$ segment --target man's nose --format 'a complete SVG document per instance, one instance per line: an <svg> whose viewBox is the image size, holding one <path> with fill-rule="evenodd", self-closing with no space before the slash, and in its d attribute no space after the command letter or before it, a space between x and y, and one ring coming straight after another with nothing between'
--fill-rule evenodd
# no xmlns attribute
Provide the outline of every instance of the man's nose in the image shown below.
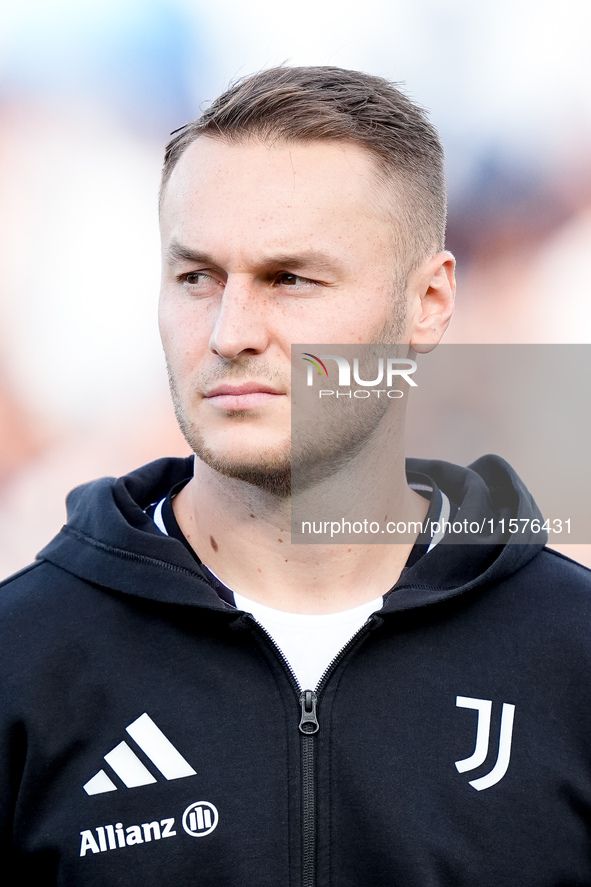
<svg viewBox="0 0 591 887"><path fill-rule="evenodd" d="M218 308L214 326L209 342L210 349L221 357L227 359L233 359L243 352L262 353L268 345L268 311L267 300L264 293L258 290L255 284L239 275L229 275Z"/></svg>

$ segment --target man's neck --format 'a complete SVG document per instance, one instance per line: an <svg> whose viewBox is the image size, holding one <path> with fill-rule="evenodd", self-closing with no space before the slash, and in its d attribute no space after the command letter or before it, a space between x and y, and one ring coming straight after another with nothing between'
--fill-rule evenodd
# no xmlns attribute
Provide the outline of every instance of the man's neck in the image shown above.
<svg viewBox="0 0 591 887"><path fill-rule="evenodd" d="M353 608L386 593L397 581L413 547L413 541L399 544L290 544L291 511L289 499L281 499L242 481L223 476L196 458L194 476L175 498L173 504L175 516L183 533L198 556L229 588L270 607L296 613L329 613ZM396 520L423 522L429 503L407 486L403 461L392 467L395 483L389 488L389 515Z"/></svg>

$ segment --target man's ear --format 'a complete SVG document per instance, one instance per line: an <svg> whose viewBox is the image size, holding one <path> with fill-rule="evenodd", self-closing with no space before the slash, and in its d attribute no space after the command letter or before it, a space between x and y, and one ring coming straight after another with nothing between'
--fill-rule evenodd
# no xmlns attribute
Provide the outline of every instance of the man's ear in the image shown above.
<svg viewBox="0 0 591 887"><path fill-rule="evenodd" d="M455 292L455 258L449 251L441 251L427 261L410 275L407 288L407 297L410 346L418 353L427 353L437 346L448 326L453 312Z"/></svg>

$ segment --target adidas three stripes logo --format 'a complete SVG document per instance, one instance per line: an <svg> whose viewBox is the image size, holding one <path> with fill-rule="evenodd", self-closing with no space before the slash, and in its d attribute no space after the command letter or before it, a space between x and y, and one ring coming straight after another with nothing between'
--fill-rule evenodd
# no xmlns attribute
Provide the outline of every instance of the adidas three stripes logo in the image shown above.
<svg viewBox="0 0 591 887"><path fill-rule="evenodd" d="M126 732L167 781L191 776L196 772L149 716L145 712L126 728ZM128 789L153 783L157 781L132 748L126 741L122 741L104 756L105 761ZM105 770L101 768L83 787L88 796L117 790L117 787Z"/></svg>

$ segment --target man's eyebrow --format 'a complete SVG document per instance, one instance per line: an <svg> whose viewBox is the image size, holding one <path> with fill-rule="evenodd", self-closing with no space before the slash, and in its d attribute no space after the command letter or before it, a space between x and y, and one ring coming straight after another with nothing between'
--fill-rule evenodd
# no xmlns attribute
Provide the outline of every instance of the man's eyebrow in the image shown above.
<svg viewBox="0 0 591 887"><path fill-rule="evenodd" d="M337 270L342 266L337 258L329 253L322 250L311 249L299 253L289 254L281 254L275 255L266 260L266 264L293 269L296 270L304 267L322 270Z"/></svg>
<svg viewBox="0 0 591 887"><path fill-rule="evenodd" d="M309 249L299 253L290 254L286 253L271 255L260 261L260 265L265 267L282 268L297 270L304 267L322 270L329 270L336 271L341 267L341 263L333 256L324 250ZM179 261L185 261L212 266L217 266L217 262L208 254L185 246L177 241L172 241L166 249L166 255L169 265Z"/></svg>
<svg viewBox="0 0 591 887"><path fill-rule="evenodd" d="M189 248L176 241L172 241L168 246L166 250L166 257L169 264L173 264L178 261L185 261L197 263L213 264L211 257L206 254Z"/></svg>

